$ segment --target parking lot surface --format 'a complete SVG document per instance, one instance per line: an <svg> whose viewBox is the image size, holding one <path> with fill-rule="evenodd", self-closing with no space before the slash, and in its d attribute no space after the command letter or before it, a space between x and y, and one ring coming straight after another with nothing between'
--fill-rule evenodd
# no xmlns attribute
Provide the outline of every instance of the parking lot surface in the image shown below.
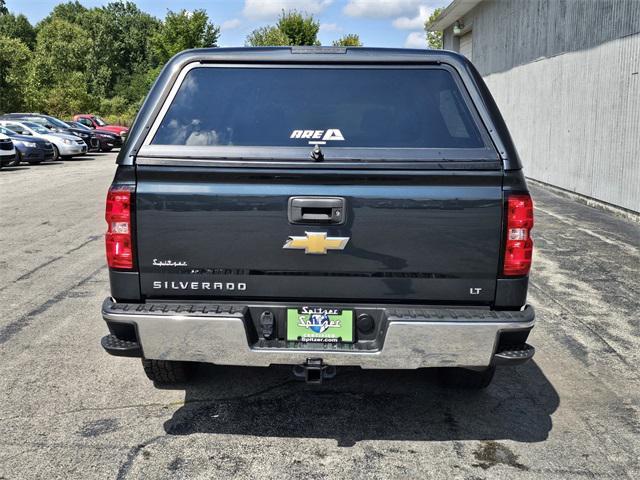
<svg viewBox="0 0 640 480"><path fill-rule="evenodd" d="M108 357L98 343L106 331L99 308L108 291L103 242L105 193L114 171L115 154L96 154L85 159L0 170L0 479L175 478L449 478L472 479L507 478L640 478L640 252L640 226L533 186L537 212L535 232L536 247L529 299L537 311L537 324L529 340L538 349L534 361L518 367L499 370L491 387L478 393L445 389L435 384L433 372L339 370L335 380L313 387L293 380L287 367L241 368L202 366L193 382L176 389L157 389L145 378L139 360Z"/></svg>

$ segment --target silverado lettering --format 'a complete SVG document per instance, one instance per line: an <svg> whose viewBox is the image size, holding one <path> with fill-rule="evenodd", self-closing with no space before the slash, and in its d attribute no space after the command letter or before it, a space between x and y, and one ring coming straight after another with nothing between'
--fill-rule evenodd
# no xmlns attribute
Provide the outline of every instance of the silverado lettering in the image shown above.
<svg viewBox="0 0 640 480"><path fill-rule="evenodd" d="M139 112L120 153L114 179L106 200L106 244L111 294L103 303L102 314L110 332L101 342L107 353L141 358L147 376L156 383L185 382L193 362L243 366L291 365L295 375L315 384L334 375L336 366L357 366L368 369L438 368L439 378L449 384L483 388L490 383L497 366L518 364L533 358L534 348L526 342L536 318L526 298L532 254L533 207L518 154L492 97L474 66L464 56L448 51L359 48L272 47L198 49L177 54L161 72Z"/></svg>
<svg viewBox="0 0 640 480"><path fill-rule="evenodd" d="M214 282L200 282L194 281L190 282L162 281L153 281L153 289L162 289L185 290L189 289L192 290L225 290L232 291L234 290L243 291L247 288L246 283Z"/></svg>

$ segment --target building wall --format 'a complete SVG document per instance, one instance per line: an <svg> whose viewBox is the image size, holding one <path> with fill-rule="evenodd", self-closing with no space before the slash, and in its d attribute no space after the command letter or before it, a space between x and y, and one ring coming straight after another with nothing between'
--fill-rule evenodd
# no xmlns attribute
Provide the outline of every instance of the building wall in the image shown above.
<svg viewBox="0 0 640 480"><path fill-rule="evenodd" d="M529 177L621 207L640 213L640 0L501 0L482 2L464 17L464 23L473 27L473 61L483 75L507 122ZM452 33L445 33L445 47L457 50Z"/></svg>

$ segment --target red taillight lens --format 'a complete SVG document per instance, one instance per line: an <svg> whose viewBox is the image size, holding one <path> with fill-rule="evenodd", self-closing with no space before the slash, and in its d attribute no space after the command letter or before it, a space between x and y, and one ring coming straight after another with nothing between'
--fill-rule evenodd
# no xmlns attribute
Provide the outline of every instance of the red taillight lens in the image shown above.
<svg viewBox="0 0 640 480"><path fill-rule="evenodd" d="M109 191L107 197L105 218L109 227L105 236L107 263L110 268L127 269L133 269L133 252L131 232L131 190L115 188Z"/></svg>
<svg viewBox="0 0 640 480"><path fill-rule="evenodd" d="M504 276L520 276L527 275L530 269L532 260L533 242L531 238L531 232L534 223L533 216L533 203L529 194L514 194L507 197L506 225L507 225L503 272Z"/></svg>

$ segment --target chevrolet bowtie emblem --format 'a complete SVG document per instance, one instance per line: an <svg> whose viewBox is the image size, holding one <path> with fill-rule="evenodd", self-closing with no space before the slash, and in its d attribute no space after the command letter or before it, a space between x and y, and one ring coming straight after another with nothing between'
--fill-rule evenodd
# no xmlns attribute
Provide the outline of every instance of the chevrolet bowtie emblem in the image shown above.
<svg viewBox="0 0 640 480"><path fill-rule="evenodd" d="M304 249L306 254L327 254L327 250L343 250L349 241L349 237L327 237L327 232L305 232L307 236L290 236L282 248L287 249Z"/></svg>

